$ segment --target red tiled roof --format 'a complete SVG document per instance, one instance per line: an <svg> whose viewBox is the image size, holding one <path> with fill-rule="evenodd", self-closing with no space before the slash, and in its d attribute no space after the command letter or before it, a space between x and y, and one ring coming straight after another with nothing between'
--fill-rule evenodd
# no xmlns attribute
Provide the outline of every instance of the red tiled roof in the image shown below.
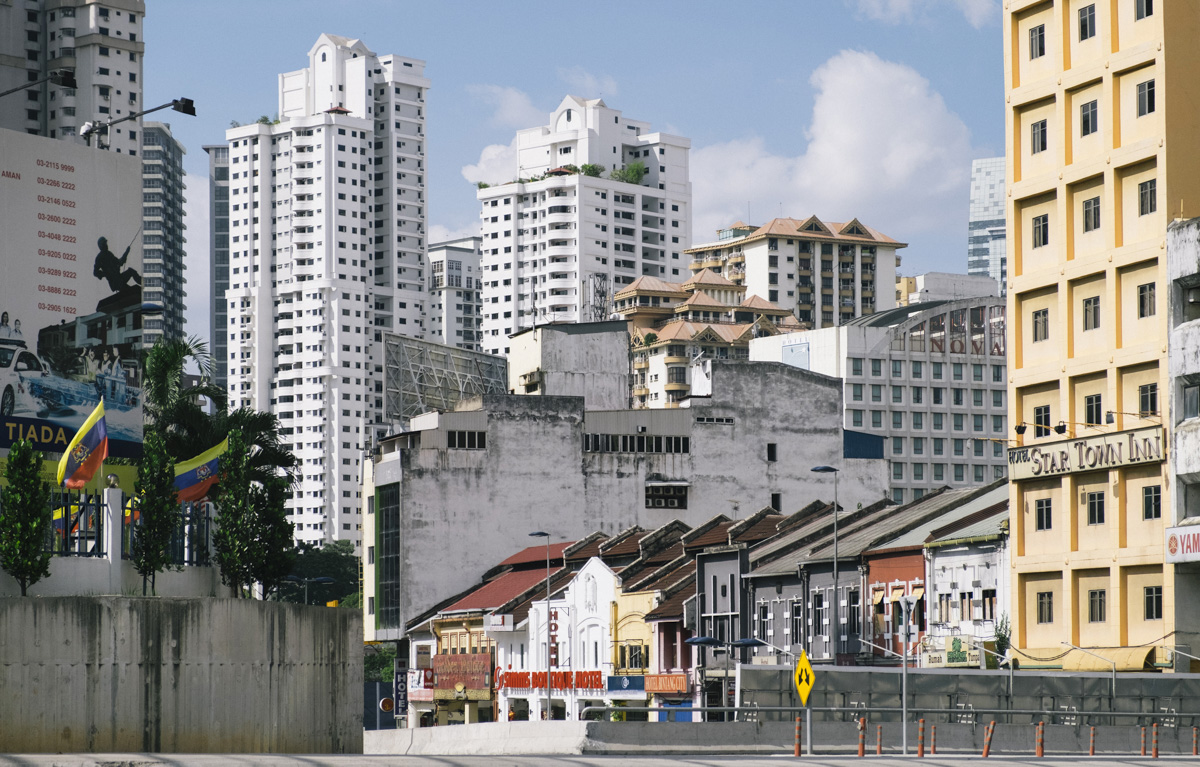
<svg viewBox="0 0 1200 767"><path fill-rule="evenodd" d="M483 585L458 601L444 608L443 613L470 610L487 610L499 607L547 578L545 569L530 569L508 572Z"/></svg>
<svg viewBox="0 0 1200 767"><path fill-rule="evenodd" d="M497 566L501 567L540 562L544 563L546 559L546 546L543 544L531 546L509 557ZM551 543L549 549L551 560L561 560L564 550L574 542Z"/></svg>
<svg viewBox="0 0 1200 767"><path fill-rule="evenodd" d="M683 617L683 608L684 602L695 594L695 583L681 589L673 595L645 614L644 621L679 619Z"/></svg>
<svg viewBox="0 0 1200 767"><path fill-rule="evenodd" d="M687 548L692 549L711 546L728 544L728 530L734 523L731 521L723 521L696 538L692 539L687 542Z"/></svg>
<svg viewBox="0 0 1200 767"><path fill-rule="evenodd" d="M639 544L642 539L651 533L640 530L634 532L623 539L617 541L610 546L606 545L602 548L602 557L618 556L632 554L638 554L640 550Z"/></svg>

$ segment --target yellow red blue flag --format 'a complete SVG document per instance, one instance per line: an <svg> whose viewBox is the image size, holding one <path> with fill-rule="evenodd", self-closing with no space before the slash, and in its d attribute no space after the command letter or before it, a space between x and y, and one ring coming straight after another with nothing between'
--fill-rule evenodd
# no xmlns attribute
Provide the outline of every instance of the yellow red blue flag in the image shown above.
<svg viewBox="0 0 1200 767"><path fill-rule="evenodd" d="M196 457L175 465L175 486L180 502L192 502L202 500L217 481L219 470L219 457L228 449L228 437L219 444Z"/></svg>
<svg viewBox="0 0 1200 767"><path fill-rule="evenodd" d="M58 464L57 483L71 489L78 489L83 487L92 479L103 463L108 451L104 404L102 399L92 413L84 422L67 447Z"/></svg>

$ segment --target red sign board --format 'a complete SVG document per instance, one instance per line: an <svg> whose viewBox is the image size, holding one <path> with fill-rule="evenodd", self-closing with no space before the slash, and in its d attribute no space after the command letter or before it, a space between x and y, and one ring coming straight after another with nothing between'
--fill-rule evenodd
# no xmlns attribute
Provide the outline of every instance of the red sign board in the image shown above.
<svg viewBox="0 0 1200 767"><path fill-rule="evenodd" d="M550 680L553 689L559 690L582 689L588 690L605 689L606 683L604 671L551 671ZM496 668L496 688L513 689L546 689L546 671L506 671Z"/></svg>
<svg viewBox="0 0 1200 767"><path fill-rule="evenodd" d="M475 653L477 654L437 655L433 657L433 670L435 677L435 690L454 690L459 683L466 690L490 690L491 655L487 653Z"/></svg>

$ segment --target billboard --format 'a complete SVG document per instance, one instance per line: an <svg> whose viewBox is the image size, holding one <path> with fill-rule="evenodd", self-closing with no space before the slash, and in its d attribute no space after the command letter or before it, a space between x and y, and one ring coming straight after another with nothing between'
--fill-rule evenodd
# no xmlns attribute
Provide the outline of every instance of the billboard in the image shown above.
<svg viewBox="0 0 1200 767"><path fill-rule="evenodd" d="M0 256L4 277L0 282L0 449L6 449L18 438L30 439L45 453L60 453L103 396L111 456L138 457L142 438L142 370L139 355L142 333L142 198L141 161L137 158L63 141L0 129Z"/></svg>

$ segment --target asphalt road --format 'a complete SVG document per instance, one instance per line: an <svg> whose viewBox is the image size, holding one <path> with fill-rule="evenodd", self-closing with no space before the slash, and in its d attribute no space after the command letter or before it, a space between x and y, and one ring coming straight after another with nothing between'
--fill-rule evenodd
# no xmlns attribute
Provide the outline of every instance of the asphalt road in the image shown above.
<svg viewBox="0 0 1200 767"><path fill-rule="evenodd" d="M644 757L614 756L445 756L283 755L245 754L227 755L76 754L41 755L0 755L0 767L214 767L231 765L235 767L322 767L326 765L337 767L479 767L744 767L778 767L782 764L797 762L814 767L855 767L864 763L856 757L843 756L794 758L787 754L768 757L710 756ZM924 767L956 767L970 761L993 765L1026 765L1042 767L1078 764L1085 761L1089 765L1149 765L1165 761L1198 760L1190 756L1164 757L1156 761L1148 757L1126 756L1117 757L1053 756L1037 759L1032 756L1016 757L989 757L985 762L978 756L953 755L923 758L919 763ZM915 755L906 758L889 756L868 758L874 763L889 764L915 760Z"/></svg>

